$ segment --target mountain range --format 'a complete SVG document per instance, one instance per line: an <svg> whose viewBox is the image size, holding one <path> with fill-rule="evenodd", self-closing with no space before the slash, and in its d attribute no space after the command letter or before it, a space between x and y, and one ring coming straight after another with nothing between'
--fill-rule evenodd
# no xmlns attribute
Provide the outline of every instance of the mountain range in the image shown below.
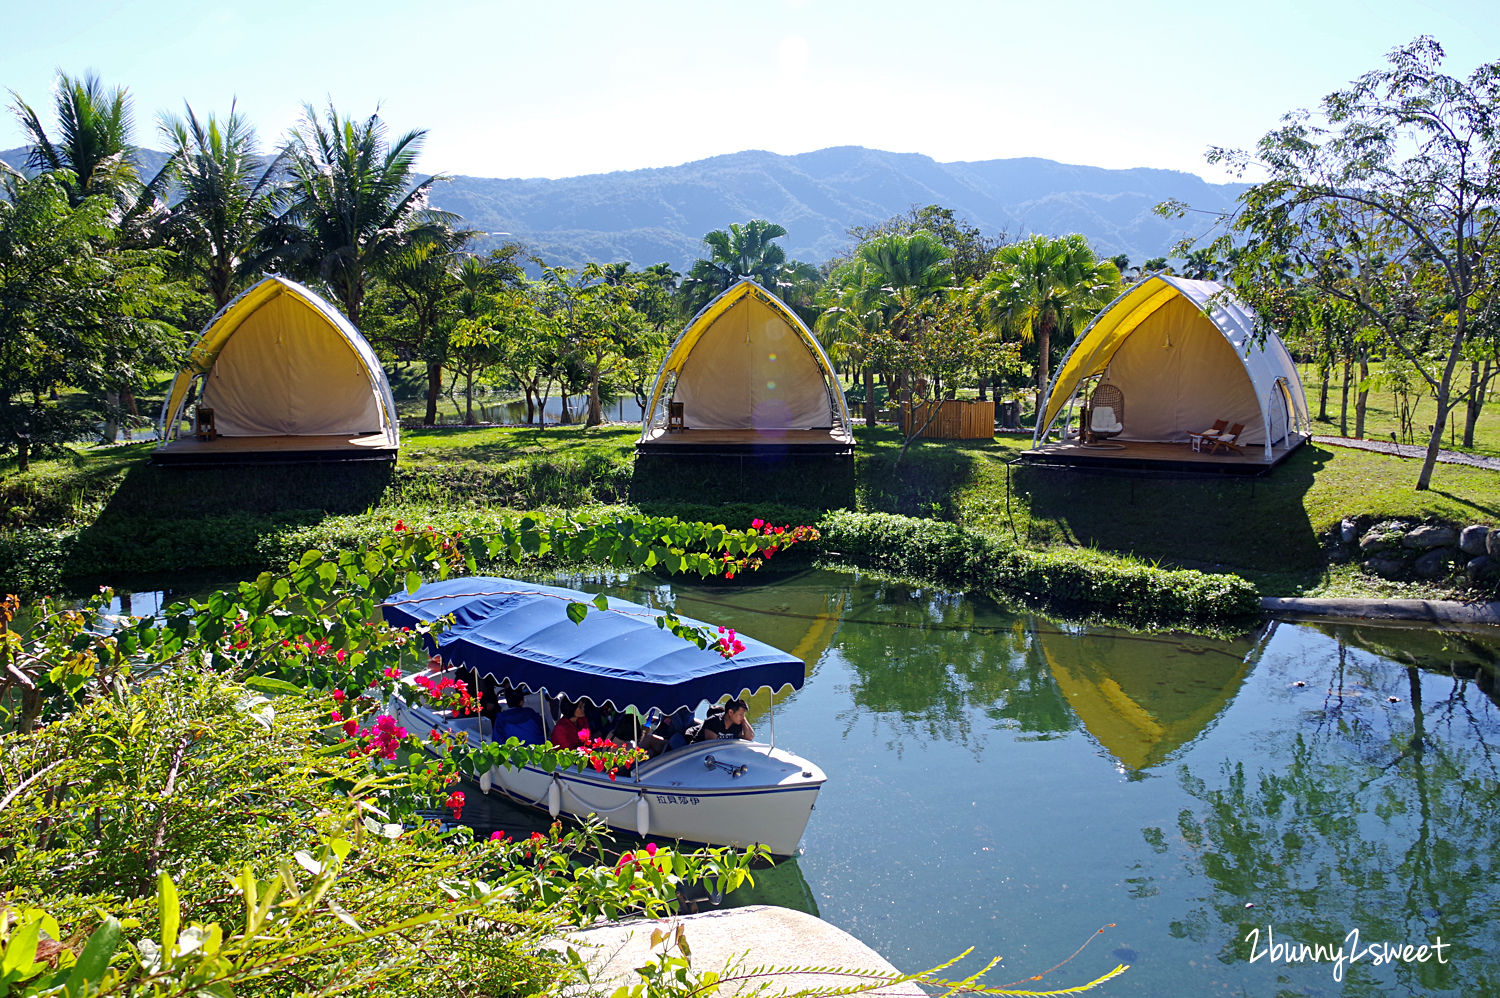
<svg viewBox="0 0 1500 998"><path fill-rule="evenodd" d="M1211 183L1189 173L1148 168L1111 169L1063 164L1040 157L940 163L924 155L837 146L792 156L750 150L667 167L552 179L504 179L458 176L433 187L432 205L462 215L467 225L484 233L482 247L516 240L549 263L563 265L628 260L638 268L664 261L684 272L701 253L704 233L753 218L766 218L788 229L781 242L791 258L817 264L849 251L851 227L877 223L916 206L941 205L989 236L1082 233L1103 257L1126 253L1136 265L1151 257L1169 256L1176 240L1207 228L1202 215L1187 224L1155 215L1156 204L1173 198L1210 212L1231 208L1244 185ZM24 150L0 151L0 159L19 165ZM148 169L161 162L161 153L142 151Z"/></svg>

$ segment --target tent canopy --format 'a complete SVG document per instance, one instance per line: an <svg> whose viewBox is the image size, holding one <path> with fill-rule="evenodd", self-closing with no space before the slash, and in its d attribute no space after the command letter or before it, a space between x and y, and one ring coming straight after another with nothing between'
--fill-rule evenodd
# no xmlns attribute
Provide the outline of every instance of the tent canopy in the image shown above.
<svg viewBox="0 0 1500 998"><path fill-rule="evenodd" d="M383 368L370 345L335 307L306 287L280 277L268 276L231 301L208 323L172 385L162 411L162 440L176 432L192 382L202 378L201 404L214 410L218 434L229 437L389 434L393 443L399 442L399 426L393 396Z"/></svg>
<svg viewBox="0 0 1500 998"><path fill-rule="evenodd" d="M1293 359L1274 332L1260 341L1255 314L1216 283L1156 274L1132 286L1094 319L1058 367L1037 420L1035 440L1038 445L1085 382L1098 376L1123 391L1128 414L1120 440L1180 442L1220 419L1246 427L1239 443L1272 446L1310 423L1304 392Z"/></svg>
<svg viewBox="0 0 1500 998"><path fill-rule="evenodd" d="M849 425L848 413L832 367L817 341L793 311L756 282L744 278L720 295L696 315L670 349L657 376L643 425L643 437L650 433L659 407L669 400L683 403L688 425L700 429L745 429L768 430L832 428Z"/></svg>
<svg viewBox="0 0 1500 998"><path fill-rule="evenodd" d="M741 634L746 649L729 659L695 646L657 625L663 612L611 597L606 611L591 611L576 625L566 614L571 602L593 603L594 596L575 590L495 577L460 577L425 584L413 592L393 595L382 606L382 614L391 625L411 627L452 616L453 623L436 638L436 649L445 661L507 680L526 689L645 710L654 707L668 713L728 694L801 687L805 678L805 663L791 655ZM683 624L708 626L683 616Z"/></svg>

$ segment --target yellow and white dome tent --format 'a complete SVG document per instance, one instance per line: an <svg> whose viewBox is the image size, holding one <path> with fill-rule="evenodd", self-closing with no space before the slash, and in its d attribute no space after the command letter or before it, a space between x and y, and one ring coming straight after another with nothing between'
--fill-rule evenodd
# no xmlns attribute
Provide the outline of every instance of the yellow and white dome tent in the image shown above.
<svg viewBox="0 0 1500 998"><path fill-rule="evenodd" d="M159 428L163 452L189 443L179 432L192 385L199 384L199 408L212 410L216 435L225 439L228 450L253 451L260 440L262 449L274 451L355 449L365 453L385 450L392 457L399 444L399 423L388 379L373 349L340 311L310 289L279 276L268 276L229 302L205 327L164 401Z"/></svg>
<svg viewBox="0 0 1500 998"><path fill-rule="evenodd" d="M849 415L835 372L816 339L791 309L755 281L743 278L701 309L670 348L657 375L643 420L641 445L670 442L668 420L672 402L680 406L688 433L676 435L678 440L701 438L711 431L728 440L739 433L748 445L755 438L773 437L782 442L852 446Z"/></svg>
<svg viewBox="0 0 1500 998"><path fill-rule="evenodd" d="M1285 344L1271 331L1260 337L1255 314L1219 283L1155 274L1135 284L1095 317L1059 365L1037 417L1033 446L1041 447L1064 413L1094 378L1115 386L1124 394L1127 414L1116 440L1179 443L1220 420L1245 426L1238 445L1263 448L1264 460L1271 461L1273 448L1290 449L1311 434L1311 423L1301 380Z"/></svg>

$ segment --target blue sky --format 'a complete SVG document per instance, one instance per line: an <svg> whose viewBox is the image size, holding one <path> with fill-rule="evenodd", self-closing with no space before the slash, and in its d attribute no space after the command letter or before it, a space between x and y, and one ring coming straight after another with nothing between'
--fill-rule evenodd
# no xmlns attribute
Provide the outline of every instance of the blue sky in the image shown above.
<svg viewBox="0 0 1500 998"><path fill-rule="evenodd" d="M1382 63L1387 50L1425 32L1443 43L1448 72L1465 75L1481 62L1500 59L1500 5L1490 0L1167 2L782 0L675 2L340 2L268 0L230 5L209 0L9 0L0 42L0 97L13 90L35 106L47 103L56 70L98 72L106 83L127 85L137 104L136 143L160 148L155 117L188 101L200 112L225 109L236 97L270 147L296 121L304 100L363 115L377 108L393 129L427 128L424 170L497 177L553 177L670 165L750 148L789 154L848 144L929 155L941 161L1035 156L1104 167L1156 166L1223 179L1203 162L1208 145L1250 146L1289 109L1314 105L1323 95ZM9 114L0 123L0 149L22 144L21 130Z"/></svg>

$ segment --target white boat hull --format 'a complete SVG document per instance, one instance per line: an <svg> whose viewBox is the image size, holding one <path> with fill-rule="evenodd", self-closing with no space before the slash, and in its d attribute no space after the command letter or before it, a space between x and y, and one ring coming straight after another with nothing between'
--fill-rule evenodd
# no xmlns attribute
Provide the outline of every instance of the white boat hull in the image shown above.
<svg viewBox="0 0 1500 998"><path fill-rule="evenodd" d="M791 753L762 743L739 740L719 740L688 745L637 765L633 772L613 780L588 768L548 773L536 767L492 768L485 773L466 773L487 792L499 791L525 805L578 818L596 814L610 827L648 838L740 847L763 844L775 855L794 855L826 775L815 765ZM428 744L433 728L474 737L487 737L477 718L451 719L393 697L388 709L401 725Z"/></svg>

